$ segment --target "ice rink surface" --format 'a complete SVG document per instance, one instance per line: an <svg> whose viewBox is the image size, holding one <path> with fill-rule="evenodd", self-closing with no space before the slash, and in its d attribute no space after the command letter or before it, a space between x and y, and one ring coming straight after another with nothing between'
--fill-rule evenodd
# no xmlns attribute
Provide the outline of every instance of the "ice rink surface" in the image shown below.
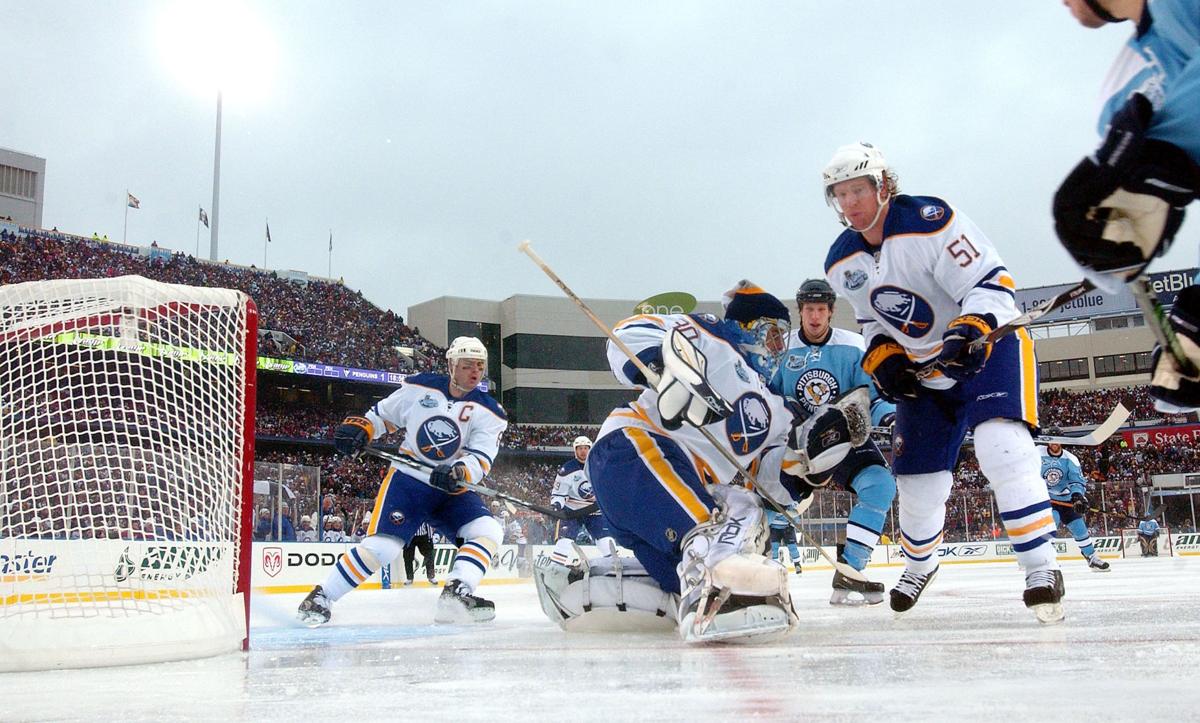
<svg viewBox="0 0 1200 723"><path fill-rule="evenodd" d="M945 565L912 613L897 621L885 604L848 610L827 605L831 572L811 570L791 582L801 626L785 641L763 646L685 647L674 634L564 634L542 615L532 583L484 586L480 592L497 603L497 620L472 627L431 624L437 589L429 587L352 593L337 604L331 624L314 630L293 626L291 616L302 595L259 595L254 602L251 651L203 660L117 668L0 675L0 720L291 720L619 721L852 720L1200 720L1200 558L1114 559L1112 573L1091 573L1081 561L1064 562L1067 620L1056 626L1040 626L1019 600L1024 581L1014 563ZM872 571L890 586L900 576L899 566Z"/></svg>

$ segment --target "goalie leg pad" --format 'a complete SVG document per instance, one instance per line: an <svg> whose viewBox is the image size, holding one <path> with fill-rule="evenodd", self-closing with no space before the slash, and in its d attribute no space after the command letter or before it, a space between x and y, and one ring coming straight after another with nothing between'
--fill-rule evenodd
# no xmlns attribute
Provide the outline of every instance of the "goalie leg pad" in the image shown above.
<svg viewBox="0 0 1200 723"><path fill-rule="evenodd" d="M639 632L671 630L675 628L678 596L661 589L636 559L611 555L590 562L577 545L574 550L579 559L573 565L565 565L544 557L539 559L534 571L534 581L542 608L549 618L567 632Z"/></svg>
<svg viewBox="0 0 1200 723"><path fill-rule="evenodd" d="M678 567L681 591L679 613L681 639L688 643L723 642L764 642L784 637L794 628L796 617L787 584L787 571L778 561L762 556L768 532L757 499L746 489L722 486L713 489L714 496L722 501L722 509L715 519L690 531L682 546L683 558Z"/></svg>

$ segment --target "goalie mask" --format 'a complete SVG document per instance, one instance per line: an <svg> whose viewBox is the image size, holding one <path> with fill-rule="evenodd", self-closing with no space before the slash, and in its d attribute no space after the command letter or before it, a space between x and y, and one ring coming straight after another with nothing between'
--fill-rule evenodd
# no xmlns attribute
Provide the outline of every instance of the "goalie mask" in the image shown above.
<svg viewBox="0 0 1200 723"><path fill-rule="evenodd" d="M741 280L736 287L725 294L723 300L726 320L735 322L741 334L738 344L739 348L757 372L767 380L772 379L787 348L790 329L789 313L786 306L774 296L746 280Z"/></svg>

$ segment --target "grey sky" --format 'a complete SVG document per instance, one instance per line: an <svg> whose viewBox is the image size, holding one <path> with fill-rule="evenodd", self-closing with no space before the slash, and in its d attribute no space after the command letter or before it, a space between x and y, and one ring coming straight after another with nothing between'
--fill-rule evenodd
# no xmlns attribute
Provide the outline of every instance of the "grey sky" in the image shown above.
<svg viewBox="0 0 1200 723"><path fill-rule="evenodd" d="M818 173L837 145L867 139L885 151L906 192L942 196L972 217L994 241L1021 286L1077 281L1078 275L1054 239L1048 205L1058 182L1093 145L1097 90L1130 25L1087 31L1057 2L814 2L439 2L251 2L244 7L270 29L261 47L275 47L274 81L262 96L225 98L220 255L238 263L263 265L264 217L272 224L267 266L325 274L329 229L334 233L333 273L380 305L403 312L411 304L444 294L499 299L515 293L558 293L515 246L524 237L584 297L636 298L679 288L711 300L744 275L784 297L820 270L825 253L840 227L823 201ZM47 158L45 225L120 239L126 186L143 204L129 219L129 241L195 250L197 206L210 210L215 95L195 93L169 68L156 41L161 15L177 2L10 2L5 6L5 76L0 145ZM1172 253L1156 269L1195 265L1200 223L1189 218Z"/></svg>

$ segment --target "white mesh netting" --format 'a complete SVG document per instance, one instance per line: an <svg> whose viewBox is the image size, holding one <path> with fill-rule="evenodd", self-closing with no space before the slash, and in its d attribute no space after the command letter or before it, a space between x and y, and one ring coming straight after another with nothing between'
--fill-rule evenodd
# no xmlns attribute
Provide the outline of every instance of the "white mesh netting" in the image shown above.
<svg viewBox="0 0 1200 723"><path fill-rule="evenodd" d="M239 600L239 555L243 544L243 464L253 445L247 435L247 364L253 365L253 306L242 292L164 284L132 276L106 279L29 282L0 289L0 669L104 664L200 655L237 647L246 633Z"/></svg>

